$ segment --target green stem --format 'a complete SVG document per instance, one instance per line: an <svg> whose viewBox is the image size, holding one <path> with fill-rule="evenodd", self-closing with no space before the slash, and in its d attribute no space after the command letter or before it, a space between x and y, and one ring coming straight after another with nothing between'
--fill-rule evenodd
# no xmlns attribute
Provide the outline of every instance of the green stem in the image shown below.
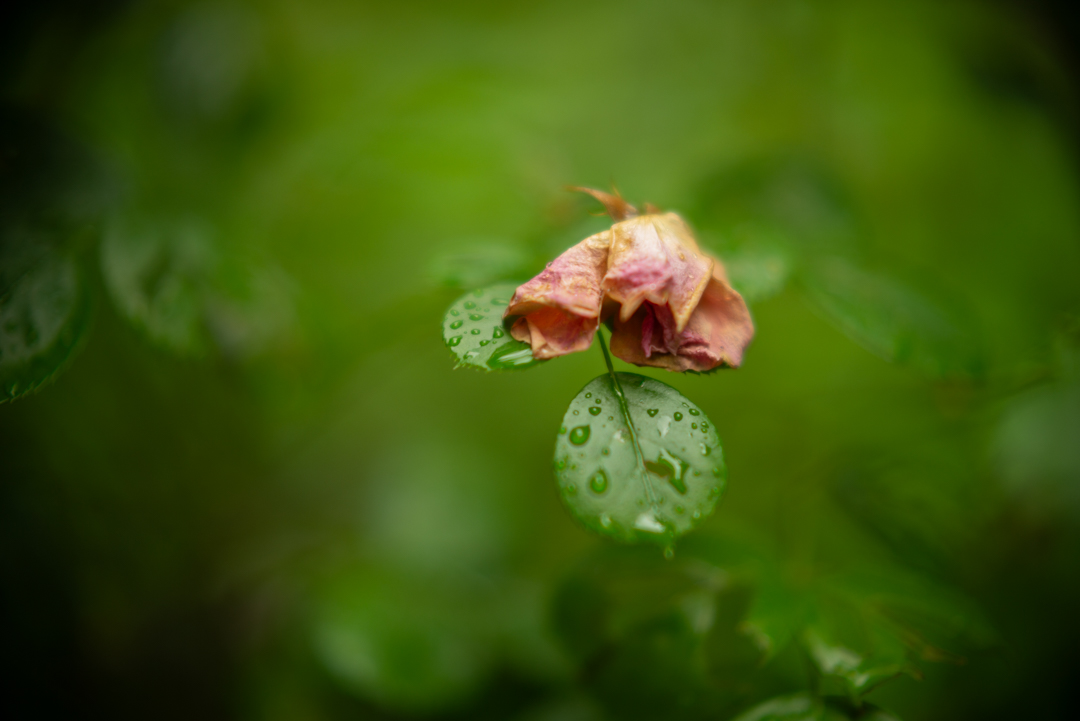
<svg viewBox="0 0 1080 721"><path fill-rule="evenodd" d="M654 507L658 505L655 494L645 463L644 455L639 443L636 430L631 416L627 399L613 367L612 361L601 329L597 329L597 336L611 380L612 386L627 426L638 463L649 503Z"/></svg>

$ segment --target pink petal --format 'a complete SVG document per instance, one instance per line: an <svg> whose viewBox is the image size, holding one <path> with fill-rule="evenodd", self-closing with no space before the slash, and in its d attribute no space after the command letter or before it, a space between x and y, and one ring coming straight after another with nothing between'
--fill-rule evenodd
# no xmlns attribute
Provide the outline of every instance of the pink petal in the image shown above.
<svg viewBox="0 0 1080 721"><path fill-rule="evenodd" d="M683 331L673 333L670 310L647 303L625 322L616 317L611 342L611 352L623 360L641 366L659 367L678 372L689 370L704 371L723 366L737 367L741 364L744 351L753 336L754 330L748 309L741 296L727 284L722 266L718 263L706 288Z"/></svg>
<svg viewBox="0 0 1080 721"><path fill-rule="evenodd" d="M518 288L504 313L504 317L521 316L511 328L512 337L530 343L535 357L544 359L584 350L590 346L598 324L603 297L601 285L606 268L611 237L611 231L603 231L580 242L556 258L538 275Z"/></svg>
<svg viewBox="0 0 1080 721"><path fill-rule="evenodd" d="M621 304L620 321L627 322L644 302L670 307L677 331L682 332L705 290L713 271L714 260L700 251L689 228L676 213L638 216L613 225L611 248L604 288L608 296Z"/></svg>

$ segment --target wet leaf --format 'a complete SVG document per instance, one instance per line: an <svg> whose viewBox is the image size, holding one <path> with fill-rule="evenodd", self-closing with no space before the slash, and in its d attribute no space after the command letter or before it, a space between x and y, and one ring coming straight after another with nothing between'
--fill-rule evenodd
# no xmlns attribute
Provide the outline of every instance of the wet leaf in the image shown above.
<svg viewBox="0 0 1080 721"><path fill-rule="evenodd" d="M472 291L458 299L449 309L443 321L443 333L446 344L457 360L457 367L465 367L488 371L493 370L512 370L528 368L541 363L533 357L530 346L526 343L513 339L503 320L503 313L517 286L512 283L499 283L485 288Z"/></svg>
<svg viewBox="0 0 1080 721"><path fill-rule="evenodd" d="M85 335L90 320L90 297L84 277L76 261L70 256L47 250L28 263L16 262L6 253L0 253L0 325L0 402L20 397L32 391L51 379L69 360L78 349Z"/></svg>
<svg viewBox="0 0 1080 721"><path fill-rule="evenodd" d="M619 373L595 377L571 402L556 441L555 465L560 494L571 513L589 529L624 542L648 541L668 545L711 514L725 487L726 473L720 441L707 416L673 387L637 374ZM625 408L620 401L619 394L625 396Z"/></svg>
<svg viewBox="0 0 1080 721"><path fill-rule="evenodd" d="M871 352L888 361L910 366L931 377L978 376L983 370L982 346L973 330L973 322L956 303L934 297L933 293L885 274L872 272L840 259L831 259L814 264L804 277L804 288L811 303L822 315L844 333Z"/></svg>

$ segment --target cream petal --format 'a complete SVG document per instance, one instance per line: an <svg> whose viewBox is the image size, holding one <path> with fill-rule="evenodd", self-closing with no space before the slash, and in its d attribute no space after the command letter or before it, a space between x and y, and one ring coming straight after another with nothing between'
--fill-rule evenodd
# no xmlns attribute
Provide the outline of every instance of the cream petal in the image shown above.
<svg viewBox="0 0 1080 721"><path fill-rule="evenodd" d="M538 275L518 288L504 313L504 317L521 316L510 329L513 337L530 343L536 358L550 358L587 349L590 345L598 325L603 298L601 285L606 268L611 237L611 231L603 231L580 242L556 258Z"/></svg>
<svg viewBox="0 0 1080 721"><path fill-rule="evenodd" d="M678 331L682 331L705 290L713 271L714 260L700 251L686 223L675 213L638 216L613 225L608 268L603 284L607 296L621 304L620 321L627 322L645 301L670 308Z"/></svg>

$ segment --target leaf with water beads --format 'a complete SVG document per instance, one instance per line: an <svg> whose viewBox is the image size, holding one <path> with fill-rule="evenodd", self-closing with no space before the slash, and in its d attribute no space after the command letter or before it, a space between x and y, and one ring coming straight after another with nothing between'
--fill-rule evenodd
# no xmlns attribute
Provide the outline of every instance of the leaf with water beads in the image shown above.
<svg viewBox="0 0 1080 721"><path fill-rule="evenodd" d="M675 389L659 381L636 374L604 374L592 380L569 405L556 441L555 467L560 493L571 513L589 529L624 542L652 542L667 546L711 514L725 486L726 474L720 443L709 419L698 408ZM618 394L625 398L627 419Z"/></svg>
<svg viewBox="0 0 1080 721"><path fill-rule="evenodd" d="M446 344L457 360L457 367L467 367L486 371L523 369L537 365L540 361L534 358L530 346L526 343L513 339L503 321L503 313L516 288L514 283L499 283L467 293L452 304L443 320L443 333Z"/></svg>

